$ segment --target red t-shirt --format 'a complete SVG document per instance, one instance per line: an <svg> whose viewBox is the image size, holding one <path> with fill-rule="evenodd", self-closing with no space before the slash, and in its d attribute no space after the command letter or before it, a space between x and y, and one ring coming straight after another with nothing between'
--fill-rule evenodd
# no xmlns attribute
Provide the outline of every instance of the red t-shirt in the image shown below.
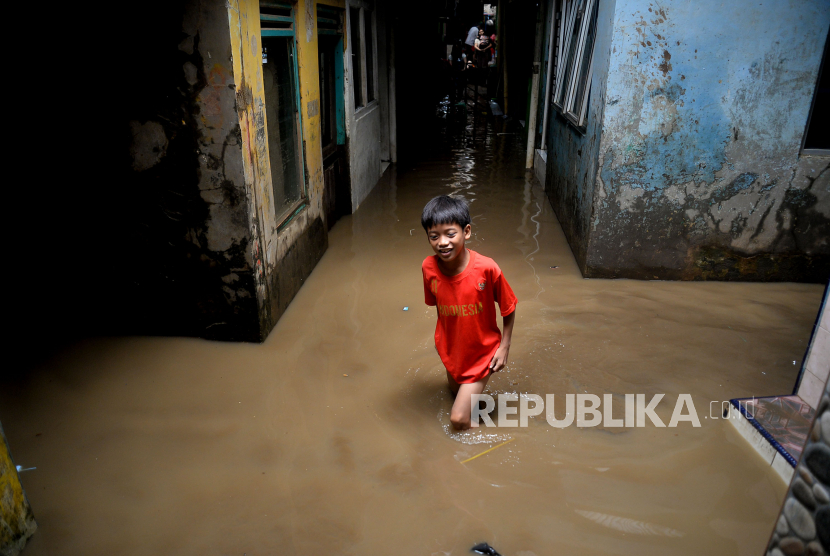
<svg viewBox="0 0 830 556"><path fill-rule="evenodd" d="M501 334L497 324L494 302L498 303L502 316L508 315L516 309L517 299L497 264L489 258L469 249L470 259L464 271L456 276L446 276L439 270L436 256L427 257L422 264L424 283L425 303L430 306L438 306L438 321L435 334L435 344L444 365L458 383L471 383L479 381L488 375L490 362L500 344Z"/></svg>

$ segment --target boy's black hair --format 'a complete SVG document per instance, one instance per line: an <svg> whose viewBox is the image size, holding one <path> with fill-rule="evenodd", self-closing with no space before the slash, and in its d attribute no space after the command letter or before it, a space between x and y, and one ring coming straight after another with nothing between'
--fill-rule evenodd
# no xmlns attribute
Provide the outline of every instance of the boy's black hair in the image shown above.
<svg viewBox="0 0 830 556"><path fill-rule="evenodd" d="M468 202L462 197L453 197L446 195L441 195L430 200L426 205L423 210L421 222L426 232L432 227L439 224L459 224L463 230L467 225L471 224Z"/></svg>

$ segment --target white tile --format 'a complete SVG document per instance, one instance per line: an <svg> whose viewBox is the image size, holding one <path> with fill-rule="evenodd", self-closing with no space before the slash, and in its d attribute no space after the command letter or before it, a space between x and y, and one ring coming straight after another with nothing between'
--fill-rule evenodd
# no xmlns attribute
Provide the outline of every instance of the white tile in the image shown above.
<svg viewBox="0 0 830 556"><path fill-rule="evenodd" d="M811 372L809 370L805 370L799 387L798 394L801 398L813 408L816 409L820 400L820 398L824 388L824 381L822 381Z"/></svg>
<svg viewBox="0 0 830 556"><path fill-rule="evenodd" d="M824 327L825 329L830 330L830 306L830 300L825 300L824 309L820 319L820 326Z"/></svg>
<svg viewBox="0 0 830 556"><path fill-rule="evenodd" d="M763 459L767 464L771 464L774 457L777 452L772 446L749 421L732 408L731 415L738 418L729 418L729 421L737 431L753 448Z"/></svg>
<svg viewBox="0 0 830 556"><path fill-rule="evenodd" d="M810 371L823 382L827 380L828 374L830 374L830 333L824 327L818 327L810 349L807 361L807 369Z"/></svg>
<svg viewBox="0 0 830 556"><path fill-rule="evenodd" d="M786 459L781 454L776 451L775 457L772 462L772 467L783 480L788 485L791 481L794 473L794 469Z"/></svg>

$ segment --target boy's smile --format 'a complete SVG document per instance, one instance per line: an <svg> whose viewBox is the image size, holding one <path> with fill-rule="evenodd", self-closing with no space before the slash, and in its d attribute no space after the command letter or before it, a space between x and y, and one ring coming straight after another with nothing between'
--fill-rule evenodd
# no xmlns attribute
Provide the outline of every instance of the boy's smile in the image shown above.
<svg viewBox="0 0 830 556"><path fill-rule="evenodd" d="M432 227L426 232L431 246L438 257L440 266L451 274L463 271L469 256L465 248L465 242L471 238L471 228L469 224L462 229L458 223L438 224Z"/></svg>

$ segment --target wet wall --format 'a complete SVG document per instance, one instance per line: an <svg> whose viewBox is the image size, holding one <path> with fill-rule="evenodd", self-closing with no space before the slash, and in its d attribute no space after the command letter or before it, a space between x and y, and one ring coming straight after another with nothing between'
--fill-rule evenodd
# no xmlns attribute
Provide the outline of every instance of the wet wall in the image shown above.
<svg viewBox="0 0 830 556"><path fill-rule="evenodd" d="M250 292L259 307L257 334L251 340L263 340L282 314L327 247L327 236L322 214L322 154L319 133L319 80L317 64L317 37L313 8L301 1L294 9L296 58L299 76L299 108L302 131L303 170L307 201L292 214L284 214L274 200L268 149L258 1L254 0L239 0L228 3L227 12L230 24L230 38L236 99L236 113L241 130L240 154L246 188L250 195L248 206L251 269L254 279L254 289ZM231 295L229 304L236 302Z"/></svg>
<svg viewBox="0 0 830 556"><path fill-rule="evenodd" d="M830 158L798 156L830 22L827 2L741 3L737 9L725 9L721 2L666 2L658 5L644 0L615 3L611 45L597 43L587 133L582 138L557 117L552 118L549 151L549 192L584 276L653 279L789 280L825 282L830 272ZM604 40L601 26L607 22L609 2L600 2L599 39ZM600 170L593 176L595 162Z"/></svg>
<svg viewBox="0 0 830 556"><path fill-rule="evenodd" d="M593 204L596 177L607 83L615 12L615 0L599 1L591 92L584 133L571 126L551 105L549 119L548 149L545 188L580 268L584 270L588 254L588 244L590 236L590 220ZM553 1L548 4L548 15L553 11Z"/></svg>
<svg viewBox="0 0 830 556"><path fill-rule="evenodd" d="M137 194L123 225L133 257L123 272L130 282L124 293L130 304L123 317L133 319L128 328L135 333L190 335L225 340L261 341L267 335L326 249L327 237L321 215L322 167L318 114L303 110L304 183L308 192L306 206L288 222L274 204L269 163L263 86L258 2L186 1L143 8L146 17L161 20L163 33L136 32L131 48L141 65L134 80L141 82L136 93L128 94L129 165L123 181ZM296 9L297 47L302 105L318 99L315 21L303 9Z"/></svg>
<svg viewBox="0 0 830 556"><path fill-rule="evenodd" d="M248 213L249 197L242 164L242 137L237 112L227 7L221 2L184 1L143 7L137 20L144 24L155 18L161 31L149 34L140 32L141 24L130 37L133 58L141 61L133 80L141 83L135 93L127 92L127 117L129 168L124 174L125 184L135 192L135 203L122 227L129 238L129 250L137 255L124 273L135 277L124 297L131 303L123 318L135 318L136 332L203 336L219 339L257 339L259 327Z"/></svg>
<svg viewBox="0 0 830 556"><path fill-rule="evenodd" d="M373 74L374 80L374 100L364 102L364 106L356 108L354 94L353 41L347 41L346 48L345 103L347 109L346 128L349 144L349 156L351 187L351 210L355 211L379 181L386 163L391 162L389 96L387 44L388 40L386 20L387 8L386 3L357 0L350 0L348 4L350 8L362 7L367 10L371 10L374 16L376 33L374 44L367 42L360 44L361 50L374 49L375 70ZM345 12L346 21L344 28L350 31L352 13L350 9ZM368 76L362 74L362 79L366 80ZM372 36L367 30L365 37ZM390 88L394 93L394 83Z"/></svg>

